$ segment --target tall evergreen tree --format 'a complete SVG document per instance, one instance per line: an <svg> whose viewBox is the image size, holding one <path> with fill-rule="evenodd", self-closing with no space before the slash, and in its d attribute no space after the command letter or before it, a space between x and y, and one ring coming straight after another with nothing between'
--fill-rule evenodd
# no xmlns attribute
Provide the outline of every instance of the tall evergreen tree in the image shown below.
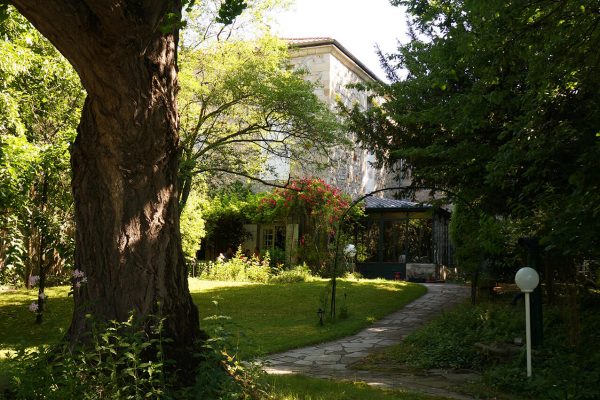
<svg viewBox="0 0 600 400"><path fill-rule="evenodd" d="M600 155L600 57L596 48L600 42L600 2L570 0L488 1L484 2L448 0L429 2L414 0L393 0L392 4L406 7L410 20L411 40L400 45L396 54L381 55L392 83L372 87L384 101L365 113L355 110L351 112L351 118L363 141L375 149L380 162L390 165L400 159L406 160L405 170L411 174L414 186L435 186L457 192L485 214L516 225L520 234L539 237L546 251L571 260L599 256L600 170L596 165Z"/></svg>

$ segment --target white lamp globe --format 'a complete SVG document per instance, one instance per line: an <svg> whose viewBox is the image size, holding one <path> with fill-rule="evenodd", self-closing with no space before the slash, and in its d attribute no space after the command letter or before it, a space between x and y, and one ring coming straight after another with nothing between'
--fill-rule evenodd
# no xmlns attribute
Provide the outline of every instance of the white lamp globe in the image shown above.
<svg viewBox="0 0 600 400"><path fill-rule="evenodd" d="M353 244L349 243L351 244L347 244L344 249L344 255L348 257L354 257L356 254L356 248Z"/></svg>
<svg viewBox="0 0 600 400"><path fill-rule="evenodd" d="M533 291L537 287L539 283L539 275L533 268L525 267L518 270L515 276L515 282L522 292L529 293Z"/></svg>

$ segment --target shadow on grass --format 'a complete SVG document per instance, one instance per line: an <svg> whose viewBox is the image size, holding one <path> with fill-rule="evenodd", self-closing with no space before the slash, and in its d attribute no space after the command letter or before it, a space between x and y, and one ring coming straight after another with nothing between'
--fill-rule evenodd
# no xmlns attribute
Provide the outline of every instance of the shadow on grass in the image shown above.
<svg viewBox="0 0 600 400"><path fill-rule="evenodd" d="M288 375L284 376L269 376L264 378L265 382L272 386L274 398L278 400L365 400L443 400L448 398L434 396L401 390L385 390L374 388L362 383L345 381L343 382L321 379L312 378L296 375Z"/></svg>
<svg viewBox="0 0 600 400"><path fill-rule="evenodd" d="M37 290L19 290L0 293L0 351L12 348L31 347L56 343L63 337L69 325L73 306L73 299L67 296L68 288L64 287L47 289L47 306L42 324L35 324L35 314L28 310L29 305L36 300Z"/></svg>
<svg viewBox="0 0 600 400"><path fill-rule="evenodd" d="M195 303L199 306L201 319L214 315L224 315L230 317L234 324L226 327L231 333L232 351L243 358L259 356L326 341L353 334L425 293L427 289L420 285L401 283L374 281L352 281L340 280L338 284L337 311L338 318L332 320L329 316L330 290L327 281L322 281L288 284L221 287L191 294ZM211 334L220 323L212 320L205 320L200 323ZM319 326L318 308L326 307L326 317L324 326ZM347 308L347 318L341 318L343 308Z"/></svg>
<svg viewBox="0 0 600 400"><path fill-rule="evenodd" d="M201 319L214 315L225 315L231 317L233 324L228 324L232 334L232 340L243 357L257 356L329 340L354 333L366 327L375 320L392 312L425 293L426 289L420 285L374 281L350 281L340 280L338 286L338 319L332 320L326 316L325 326L319 326L318 309L326 304L328 316L330 296L327 281L281 284L234 286L208 286L200 292L192 293L193 300L198 305ZM37 292L33 290L20 290L0 293L0 351L24 347L32 347L57 343L64 335L69 326L73 304L72 298L67 296L68 287L48 288L48 301L43 324L35 324L35 315L27 309L36 298ZM210 332L218 325L216 321L202 321L201 326ZM347 307L348 318L339 318L341 307Z"/></svg>

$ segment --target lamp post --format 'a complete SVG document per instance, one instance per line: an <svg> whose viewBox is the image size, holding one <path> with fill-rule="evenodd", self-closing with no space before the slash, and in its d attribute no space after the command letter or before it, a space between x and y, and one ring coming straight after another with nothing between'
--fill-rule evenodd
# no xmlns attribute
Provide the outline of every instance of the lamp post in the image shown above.
<svg viewBox="0 0 600 400"><path fill-rule="evenodd" d="M353 260L357 253L357 250L354 244L351 243L346 245L343 251L345 256L347 259L351 259ZM352 268L352 272L354 272L354 268Z"/></svg>
<svg viewBox="0 0 600 400"><path fill-rule="evenodd" d="M533 268L525 267L518 270L515 276L515 282L520 289L525 295L526 340L527 362L527 376L528 378L532 376L531 345L531 328L530 305L530 298L529 294L539 285L539 275Z"/></svg>

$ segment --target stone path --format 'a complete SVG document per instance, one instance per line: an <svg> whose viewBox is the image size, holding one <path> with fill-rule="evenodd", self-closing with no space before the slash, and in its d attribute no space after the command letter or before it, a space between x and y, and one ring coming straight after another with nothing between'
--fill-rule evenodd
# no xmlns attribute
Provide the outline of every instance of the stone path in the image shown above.
<svg viewBox="0 0 600 400"><path fill-rule="evenodd" d="M410 333L415 330L441 311L465 300L469 294L469 289L464 286L448 284L424 284L428 289L427 293L398 311L387 316L357 334L334 341L272 355L265 359L265 371L271 374L300 374L323 378L363 381L371 385L390 388L406 388L432 394L460 399L469 399L469 397L450 392L448 389L457 377L453 374L441 371L437 374L429 374L425 376L416 376L412 374L391 374L369 371L354 370L348 367L371 353L385 347L399 343Z"/></svg>

